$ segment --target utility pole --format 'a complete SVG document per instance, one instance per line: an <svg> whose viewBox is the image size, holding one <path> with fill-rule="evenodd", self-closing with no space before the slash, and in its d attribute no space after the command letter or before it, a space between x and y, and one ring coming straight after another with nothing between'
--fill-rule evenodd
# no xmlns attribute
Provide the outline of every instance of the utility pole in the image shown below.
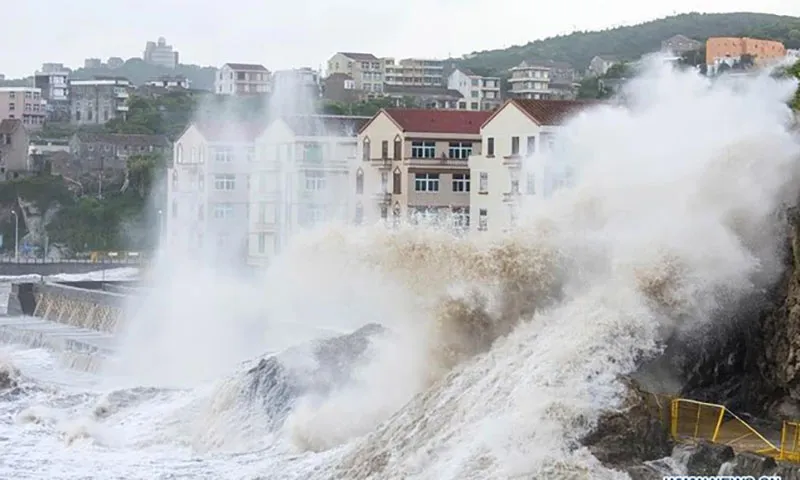
<svg viewBox="0 0 800 480"><path fill-rule="evenodd" d="M10 211L14 217L15 221L15 261L19 263L19 218L17 212L14 210Z"/></svg>

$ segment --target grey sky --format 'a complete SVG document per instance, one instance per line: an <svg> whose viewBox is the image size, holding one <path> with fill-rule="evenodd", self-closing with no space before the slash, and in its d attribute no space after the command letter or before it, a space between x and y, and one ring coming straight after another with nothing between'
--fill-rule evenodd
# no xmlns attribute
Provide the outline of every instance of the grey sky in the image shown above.
<svg viewBox="0 0 800 480"><path fill-rule="evenodd" d="M365 51L381 56L408 57L442 57L507 46L578 29L590 30L635 23L682 12L753 11L800 16L800 0L653 0L649 1L617 0L592 1L588 0L401 0L224 0L220 1L176 0L72 0L66 3L60 0L26 0L15 3L0 33L0 72L11 78L29 75L44 62L61 62L73 67L81 66L86 57L141 57L146 41L162 36L180 52L181 62L217 66L227 62L261 63L271 69L305 66L320 67L334 51Z"/></svg>

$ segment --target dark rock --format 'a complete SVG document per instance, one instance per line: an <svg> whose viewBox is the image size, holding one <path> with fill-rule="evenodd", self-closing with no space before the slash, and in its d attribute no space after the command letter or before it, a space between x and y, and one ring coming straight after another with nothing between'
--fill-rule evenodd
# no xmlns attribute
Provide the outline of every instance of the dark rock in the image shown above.
<svg viewBox="0 0 800 480"><path fill-rule="evenodd" d="M377 335L384 332L384 328L376 324L369 324L350 334L317 341L298 347L291 348L282 353L261 359L255 367L251 368L245 373L246 397L253 404L258 405L266 411L271 421L270 427L274 430L280 427L298 398L308 394L325 395L349 382L353 370L365 358L365 354L371 340Z"/></svg>
<svg viewBox="0 0 800 480"><path fill-rule="evenodd" d="M778 477L782 480L800 480L800 465L789 464L781 462L779 463L771 474Z"/></svg>
<svg viewBox="0 0 800 480"><path fill-rule="evenodd" d="M718 474L723 464L732 460L735 456L733 448L727 445L713 444L705 442L698 442L697 444L690 447L686 465L687 471L694 475L698 475L713 476Z"/></svg>
<svg viewBox="0 0 800 480"><path fill-rule="evenodd" d="M605 465L612 467L626 467L669 456L674 446L666 426L661 420L663 412L655 400L654 396L641 390L636 384L630 382L629 394L626 400L624 411L602 414L595 429L583 439L582 443L589 448L593 455Z"/></svg>
<svg viewBox="0 0 800 480"><path fill-rule="evenodd" d="M732 468L729 474L742 476L749 475L757 478L763 475L770 475L775 470L777 466L776 462L773 458L747 452L743 452L736 455Z"/></svg>
<svg viewBox="0 0 800 480"><path fill-rule="evenodd" d="M8 365L0 365L0 390L7 390L14 389L18 387L18 380L20 373L15 367Z"/></svg>
<svg viewBox="0 0 800 480"><path fill-rule="evenodd" d="M637 465L626 469L627 473L631 478L631 480L661 480L665 477L664 473L653 467L649 465Z"/></svg>

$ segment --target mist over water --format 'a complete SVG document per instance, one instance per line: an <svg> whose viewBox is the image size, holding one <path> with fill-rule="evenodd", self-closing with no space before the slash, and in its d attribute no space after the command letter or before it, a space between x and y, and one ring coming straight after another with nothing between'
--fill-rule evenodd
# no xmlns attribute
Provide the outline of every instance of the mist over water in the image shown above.
<svg viewBox="0 0 800 480"><path fill-rule="evenodd" d="M52 396L70 407L68 417L85 419L71 436L94 439L91 448L29 439L27 455L73 459L64 465L77 479L81 462L129 478L142 478L144 465L159 465L159 471L228 477L386 479L626 478L601 466L579 442L603 410L618 408L625 390L619 377L633 372L642 360L658 354L672 331L726 320L717 314L744 296L771 283L779 273L785 232L778 213L783 205L797 202L800 144L787 130L789 111L785 104L797 84L766 76L714 83L693 73L675 71L655 58L642 75L627 86L624 103L594 107L566 124L550 160L574 168L573 184L549 198L528 198L513 231L464 237L425 225L400 227L331 225L296 235L264 272L246 274L203 263L180 248L163 248L161 261L150 274L154 291L138 303L124 330L118 359L97 381L107 390L75 399L60 391ZM282 418L263 398L279 398L282 392L255 388L253 368L267 353L350 332L371 322L383 325L387 331L374 336L346 382L327 390L303 392ZM300 348L281 355L287 371L310 372L321 366L311 350ZM46 436L53 413L27 409L22 417ZM39 375L43 368L21 368L23 377ZM11 356L11 360L27 364L31 359Z"/></svg>

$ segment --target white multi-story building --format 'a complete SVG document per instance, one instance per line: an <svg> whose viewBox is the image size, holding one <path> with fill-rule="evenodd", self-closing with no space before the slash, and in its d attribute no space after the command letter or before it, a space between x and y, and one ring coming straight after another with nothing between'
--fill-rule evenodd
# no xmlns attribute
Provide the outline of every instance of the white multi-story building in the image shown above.
<svg viewBox="0 0 800 480"><path fill-rule="evenodd" d="M179 62L179 53L173 49L172 45L168 45L164 37L159 37L157 42L148 41L143 55L143 61L149 64L160 66L172 69L176 68ZM110 60L108 64L112 64Z"/></svg>
<svg viewBox="0 0 800 480"><path fill-rule="evenodd" d="M357 157L357 132L370 117L304 115L283 117L273 121L256 140L257 159L250 194L250 204L248 264L265 266L297 232L324 222L334 221L351 223L357 220L357 207L355 200Z"/></svg>
<svg viewBox="0 0 800 480"><path fill-rule="evenodd" d="M516 98L535 99L548 99L550 95L551 67L549 66L523 61L518 65L510 69L511 75L508 81L510 85L511 94Z"/></svg>
<svg viewBox="0 0 800 480"><path fill-rule="evenodd" d="M568 166L552 160L549 154L553 151L559 131L565 120L594 103L584 101L512 99L499 108L481 127L483 153L469 157L469 166L473 187L470 191L470 230L475 232L484 231L504 231L512 227L516 221L519 206L525 199L546 198L570 180L572 174Z"/></svg>
<svg viewBox="0 0 800 480"><path fill-rule="evenodd" d="M202 257L230 261L244 261L246 255L249 208L249 192L255 156L254 139L263 131L263 125L232 125L221 122L217 124L205 123L192 123L174 144L173 165L168 170L168 211L166 215L166 241L180 251L191 251Z"/></svg>
<svg viewBox="0 0 800 480"><path fill-rule="evenodd" d="M498 107L502 103L501 96L501 79L498 77L485 77L477 75L467 69L459 68L452 71L448 78L448 89L455 90L463 95L463 100L459 101L458 107L462 110L492 110Z"/></svg>
<svg viewBox="0 0 800 480"><path fill-rule="evenodd" d="M261 64L255 64L227 63L216 72L215 87L214 93L224 95L265 94L270 92L271 78L269 70Z"/></svg>

